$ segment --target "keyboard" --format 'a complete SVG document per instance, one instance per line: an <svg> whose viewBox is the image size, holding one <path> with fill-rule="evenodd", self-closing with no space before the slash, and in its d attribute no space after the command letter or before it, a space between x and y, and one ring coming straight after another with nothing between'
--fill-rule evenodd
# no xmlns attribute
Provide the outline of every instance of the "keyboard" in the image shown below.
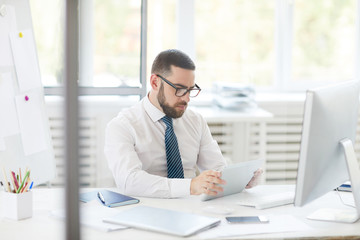
<svg viewBox="0 0 360 240"><path fill-rule="evenodd" d="M274 194L262 196L257 196L253 195L251 196L247 196L238 201L237 202L238 205L255 207L257 209L263 209L275 207L294 203L294 199L295 193L290 191L288 192L276 193Z"/></svg>

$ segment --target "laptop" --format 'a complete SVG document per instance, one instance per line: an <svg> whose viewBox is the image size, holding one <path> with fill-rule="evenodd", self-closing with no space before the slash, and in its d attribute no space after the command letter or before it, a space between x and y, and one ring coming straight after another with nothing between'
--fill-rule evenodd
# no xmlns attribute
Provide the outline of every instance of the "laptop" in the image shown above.
<svg viewBox="0 0 360 240"><path fill-rule="evenodd" d="M260 168L263 162L262 158L257 160L247 161L234 164L227 167L222 171L222 178L228 183L222 186L224 190L222 193L219 193L215 196L206 195L206 194L201 195L201 201L205 201L234 194L239 193L244 189L253 176L255 171Z"/></svg>
<svg viewBox="0 0 360 240"><path fill-rule="evenodd" d="M112 217L104 218L103 222L113 223L136 228L146 230L169 234L177 236L186 237L207 229L217 226L222 221L219 219L183 212L165 209L146 206L138 206L127 210L122 211L118 214Z"/></svg>

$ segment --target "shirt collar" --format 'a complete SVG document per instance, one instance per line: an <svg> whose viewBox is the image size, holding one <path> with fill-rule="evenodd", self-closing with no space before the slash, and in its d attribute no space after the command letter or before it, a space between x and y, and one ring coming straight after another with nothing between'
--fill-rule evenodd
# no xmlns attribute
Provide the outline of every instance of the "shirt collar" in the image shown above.
<svg viewBox="0 0 360 240"><path fill-rule="evenodd" d="M144 99L144 108L149 117L151 118L153 122L155 122L159 120L165 116L165 114L152 104L149 99L148 94Z"/></svg>

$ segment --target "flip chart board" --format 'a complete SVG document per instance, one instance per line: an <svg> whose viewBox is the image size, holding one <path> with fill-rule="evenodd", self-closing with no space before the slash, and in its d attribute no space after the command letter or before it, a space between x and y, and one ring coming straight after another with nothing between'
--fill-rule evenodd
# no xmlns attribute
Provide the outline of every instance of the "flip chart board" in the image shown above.
<svg viewBox="0 0 360 240"><path fill-rule="evenodd" d="M33 31L29 0L14 0L8 1L0 0L0 116L0 167L4 167L5 171L15 170L28 168L31 172L31 180L37 185L49 181L55 177L56 170L54 154L51 139L48 118L45 111L44 95L42 86L35 41ZM0 179L4 181L3 176L0 175Z"/></svg>

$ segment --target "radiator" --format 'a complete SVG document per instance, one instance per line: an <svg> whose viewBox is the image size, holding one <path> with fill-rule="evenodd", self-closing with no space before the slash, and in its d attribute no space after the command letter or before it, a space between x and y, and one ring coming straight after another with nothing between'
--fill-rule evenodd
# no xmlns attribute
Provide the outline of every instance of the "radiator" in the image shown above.
<svg viewBox="0 0 360 240"><path fill-rule="evenodd" d="M231 122L225 121L227 122L209 122L208 125L213 137L217 142L221 150L224 157L228 164L232 164L238 162L256 159L260 157L260 146L259 142L260 130L259 124L251 123L245 123Z"/></svg>
<svg viewBox="0 0 360 240"><path fill-rule="evenodd" d="M96 173L97 166L96 162L97 156L97 142L96 131L98 126L96 126L96 119L90 117L88 118L81 118L79 121L79 180L80 186L89 187L96 186L96 179L97 171ZM49 117L49 123L51 132L55 158L57 175L55 179L50 182L52 186L63 186L65 177L65 163L64 158L65 150L64 131L64 127L63 118L57 117Z"/></svg>
<svg viewBox="0 0 360 240"><path fill-rule="evenodd" d="M274 117L267 122L266 145L266 177L265 182L268 184L295 184L296 182L299 156L301 140L303 117L303 102L284 102L282 103L267 103L260 105L265 109L273 113ZM360 156L360 137L359 133L360 121L358 121L356 139L354 147L357 154L358 160Z"/></svg>

